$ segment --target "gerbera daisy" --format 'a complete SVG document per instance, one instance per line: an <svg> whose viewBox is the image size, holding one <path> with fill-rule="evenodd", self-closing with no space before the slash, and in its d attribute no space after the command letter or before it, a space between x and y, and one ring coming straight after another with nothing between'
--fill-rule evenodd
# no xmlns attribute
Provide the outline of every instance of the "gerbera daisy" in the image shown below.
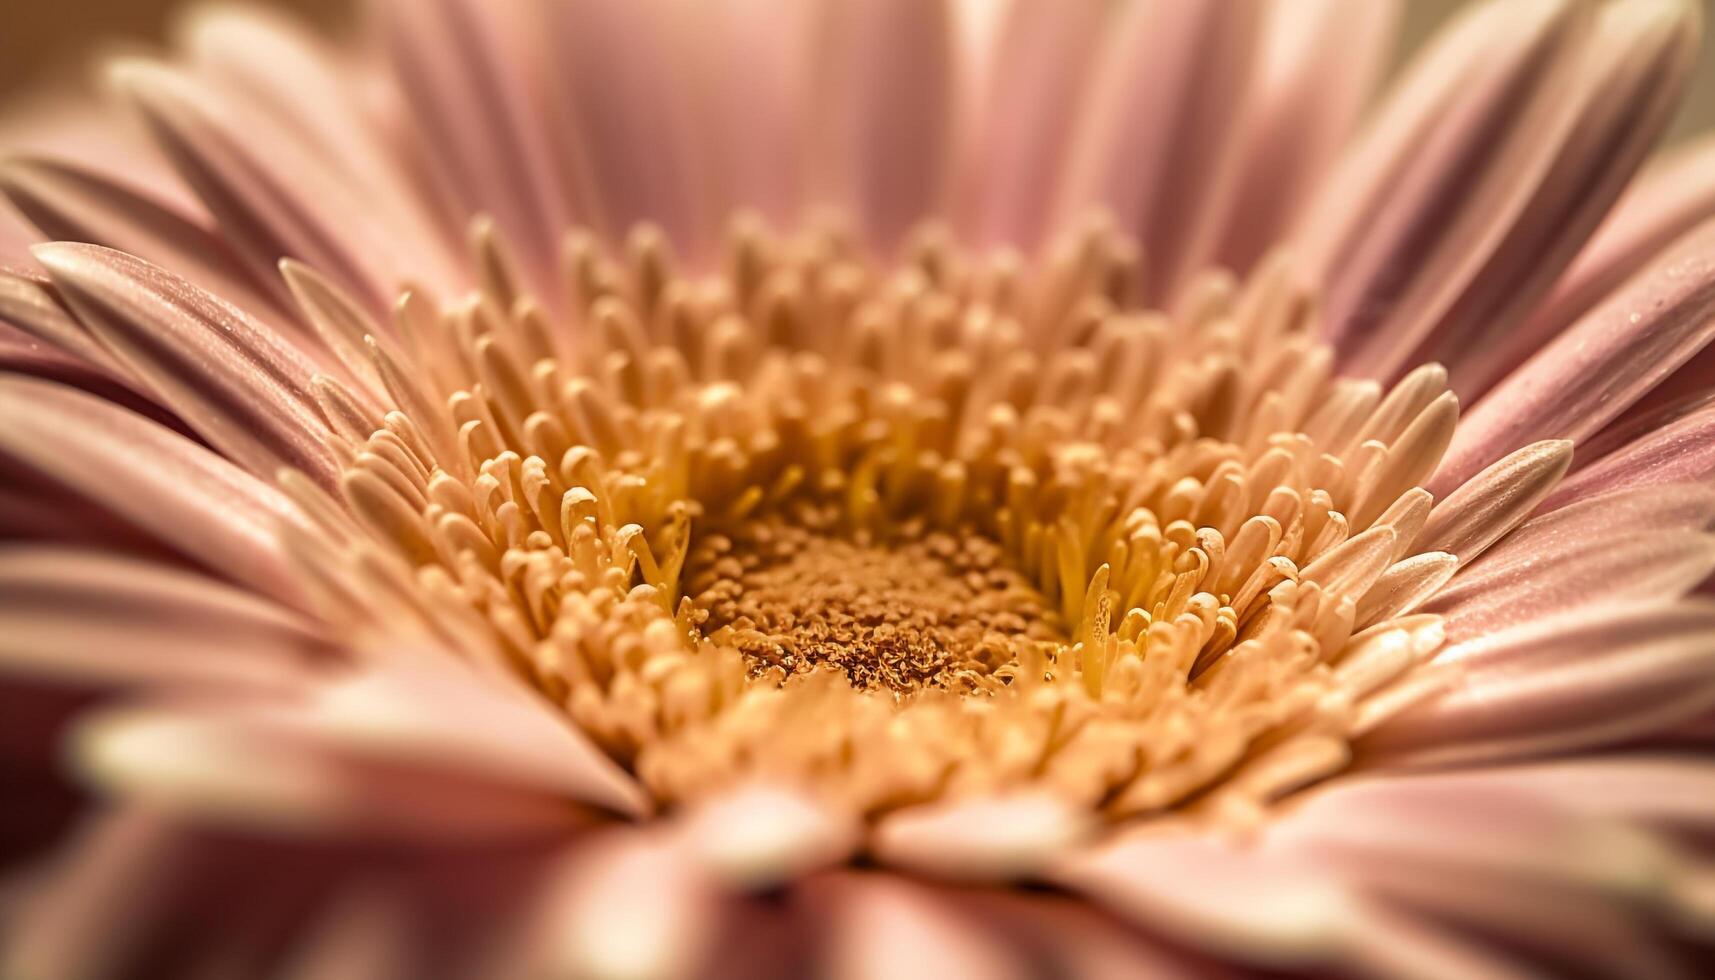
<svg viewBox="0 0 1715 980"><path fill-rule="evenodd" d="M1356 125L1389 50L1398 4L1325 2L378 0L367 43L333 43L260 12L199 11L173 54L106 64L110 104L57 103L6 125L0 189L16 211L0 281L0 636L9 863L0 974L9 977L1132 976L1255 972L1427 977L1692 974L1715 942L1715 604L1690 596L1714 569L1715 143L1692 143L1637 177L1696 60L1700 17L1687 0L1491 0L1460 15Z"/></svg>

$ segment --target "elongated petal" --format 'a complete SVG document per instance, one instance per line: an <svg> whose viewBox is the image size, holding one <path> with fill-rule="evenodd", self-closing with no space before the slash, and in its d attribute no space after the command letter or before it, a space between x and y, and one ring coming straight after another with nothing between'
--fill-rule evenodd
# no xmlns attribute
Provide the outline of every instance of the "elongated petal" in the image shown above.
<svg viewBox="0 0 1715 980"><path fill-rule="evenodd" d="M159 538L163 542L210 569L300 609L303 595L274 530L282 520L296 520L295 508L282 494L181 436L98 398L47 382L14 377L0 379L0 415L8 420L0 430L0 454L12 457Z"/></svg>
<svg viewBox="0 0 1715 980"><path fill-rule="evenodd" d="M1023 796L983 798L906 809L887 816L876 828L870 846L878 858L891 865L954 880L1002 881L1022 876L1057 860L1063 853L1079 843L1089 828L1090 816L1051 796Z"/></svg>
<svg viewBox="0 0 1715 980"><path fill-rule="evenodd" d="M269 277L280 257L298 258L335 277L381 310L390 301L402 274L412 263L401 261L400 249L410 236L391 233L373 210L366 207L361 189L289 133L279 131L268 114L245 114L183 73L161 65L135 60L118 62L109 68L110 82L135 104L157 142L218 221L223 237L245 258L259 279Z"/></svg>
<svg viewBox="0 0 1715 980"><path fill-rule="evenodd" d="M1314 961L1329 956L1339 946L1344 929L1358 926L1355 902L1339 883L1295 858L1260 853L1231 843L1189 835L1138 835L1073 857L1053 878L1143 927L1163 929L1213 951L1252 962L1279 965ZM1239 893L1247 897L1241 902L1231 900Z"/></svg>
<svg viewBox="0 0 1715 980"><path fill-rule="evenodd" d="M1610 744L1660 731L1699 715L1715 704L1715 606L1689 602L1674 606L1603 606L1541 621L1444 649L1439 660L1458 664L1463 672L1459 683L1446 693L1419 704L1386 721L1361 744L1366 751L1394 761L1427 764L1510 758Z"/></svg>
<svg viewBox="0 0 1715 980"><path fill-rule="evenodd" d="M800 210L808 194L813 66L810 55L816 4L779 4L764 0L735 0L720 4L680 3L676 12L684 21L675 28L684 36L682 57L693 61L696 71L693 98L701 97L696 115L698 137L709 150L700 160L709 213L718 219L747 211L757 212L777 227L788 227L801 217Z"/></svg>
<svg viewBox="0 0 1715 980"><path fill-rule="evenodd" d="M1384 378L1394 373L1477 274L1525 210L1576 118L1576 102L1567 96L1582 71L1591 18L1589 6L1565 0L1491 1L1465 12L1417 57L1408 73L1343 163L1329 174L1299 238L1311 276L1325 287L1327 333L1348 369Z"/></svg>
<svg viewBox="0 0 1715 980"><path fill-rule="evenodd" d="M1464 565L1528 517L1552 490L1571 462L1574 445L1566 440L1550 440L1523 447L1483 470L1436 504L1418 540L1423 547L1455 554Z"/></svg>
<svg viewBox="0 0 1715 980"><path fill-rule="evenodd" d="M545 5L557 52L558 93L568 115L575 144L567 148L583 171L586 185L595 196L589 205L612 236L621 237L635 224L648 221L661 227L682 254L696 255L711 231L697 192L694 130L682 82L684 68L670 42L673 38L666 5L617 3L606 0L576 0Z"/></svg>
<svg viewBox="0 0 1715 980"><path fill-rule="evenodd" d="M1072 214L1095 205L1109 209L1124 231L1136 235L1150 264L1155 296L1171 298L1189 276L1215 249L1239 174L1237 159L1239 125L1258 43L1261 5L1243 0L1217 3L1143 2L1126 9L1097 71L1095 98L1078 123L1061 211Z"/></svg>
<svg viewBox="0 0 1715 980"><path fill-rule="evenodd" d="M688 849L714 876L738 888L761 889L772 888L846 857L858 843L855 817L791 787L761 784L735 788L701 805L687 817L682 829Z"/></svg>
<svg viewBox="0 0 1715 980"><path fill-rule="evenodd" d="M500 12L518 13L504 3L472 3L465 0L379 3L388 49L414 124L425 145L425 159L458 215L489 214L519 250L531 281L539 292L549 288L558 238L571 219L571 203L559 183L540 105L534 102L527 70L509 50Z"/></svg>
<svg viewBox="0 0 1715 980"><path fill-rule="evenodd" d="M946 903L939 902L935 893L902 879L879 876L846 876L837 881L837 905L824 967L825 975L843 980L883 980L898 977L994 978L1005 980L1026 976L1024 966L1001 943L996 943Z"/></svg>
<svg viewBox="0 0 1715 980"><path fill-rule="evenodd" d="M1709 221L1680 239L1664 256L1507 377L1468 412L1430 489L1447 488L1464 480L1515 446L1541 439L1582 439L1594 434L1715 338L1715 221Z"/></svg>
<svg viewBox="0 0 1715 980"><path fill-rule="evenodd" d="M1217 258L1223 266L1244 272L1281 240L1305 206L1319 176L1327 170L1342 149L1383 72L1394 41L1403 4L1394 0L1353 5L1335 0L1288 1L1267 4L1258 64L1249 82L1256 93L1247 101L1235 194Z"/></svg>
<svg viewBox="0 0 1715 980"><path fill-rule="evenodd" d="M1648 265L1664 249L1715 213L1715 136L1707 136L1669 150L1637 178L1529 319L1497 339L1492 348L1460 365L1462 389L1473 399L1594 307L1605 296Z"/></svg>
<svg viewBox="0 0 1715 980"><path fill-rule="evenodd" d="M311 384L315 368L290 344L232 306L165 271L126 254L83 244L51 243L33 250L72 309L164 403L209 443L255 474L271 477L280 466L301 469L330 486L337 466L326 445L327 430L314 405Z"/></svg>
<svg viewBox="0 0 1715 980"><path fill-rule="evenodd" d="M695 862L661 834L614 830L564 858L550 873L549 892L537 914L539 972L530 975L652 980L691 975L717 924L709 884L697 874Z"/></svg>
<svg viewBox="0 0 1715 980"><path fill-rule="evenodd" d="M1547 537L1532 535L1529 545L1496 548L1467 570L1425 608L1442 616L1449 641L1456 643L1525 622L1598 603L1631 601L1643 604L1667 601L1684 595L1715 571L1715 535L1664 532L1611 531L1601 536Z"/></svg>
<svg viewBox="0 0 1715 980"><path fill-rule="evenodd" d="M286 330L296 328L280 307L282 291L277 282L260 282L235 259L230 249L209 227L136 189L85 168L79 163L54 159L20 157L0 165L0 192L34 222L48 240L85 242L132 254L173 272Z"/></svg>
<svg viewBox="0 0 1715 980"><path fill-rule="evenodd" d="M0 671L66 682L158 686L201 684L267 688L290 685L311 659L323 650L310 622L264 599L183 569L95 552L35 546L14 546L0 550Z"/></svg>
<svg viewBox="0 0 1715 980"><path fill-rule="evenodd" d="M1700 32L1699 7L1688 0L1625 0L1602 7L1577 82L1577 120L1520 215L1410 360L1448 363L1454 389L1471 400L1475 397L1466 380L1466 366L1489 356L1495 338L1503 336L1529 312L1604 217L1670 120L1695 62Z"/></svg>
<svg viewBox="0 0 1715 980"><path fill-rule="evenodd" d="M818 39L827 62L823 96L820 168L835 201L849 205L870 245L883 255L890 254L915 223L945 211L954 153L955 77L953 23L947 0L876 0L872 2L826 4Z"/></svg>
<svg viewBox="0 0 1715 980"><path fill-rule="evenodd" d="M1706 483L1715 472L1715 404L1705 404L1706 398L1699 398L1693 411L1674 419L1670 405L1666 417L1642 418L1637 438L1597 458L1595 462L1569 476L1544 504L1546 510L1561 507L1583 498L1617 488L1647 488L1676 483Z"/></svg>
<svg viewBox="0 0 1715 980"><path fill-rule="evenodd" d="M1086 99L1091 71L1112 12L1103 0L1070 0L1061 4L1015 3L1007 7L995 57L990 60L976 113L978 131L961 164L960 207L964 228L975 241L988 244L1010 244L1028 252L1043 238L1054 215L1052 189L1058 186L1077 116L1067 109Z"/></svg>

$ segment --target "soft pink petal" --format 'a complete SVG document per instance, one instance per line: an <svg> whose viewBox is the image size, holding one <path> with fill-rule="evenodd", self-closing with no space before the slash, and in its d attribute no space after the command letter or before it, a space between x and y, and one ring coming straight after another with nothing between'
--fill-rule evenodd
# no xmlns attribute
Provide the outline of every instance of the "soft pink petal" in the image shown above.
<svg viewBox="0 0 1715 980"><path fill-rule="evenodd" d="M576 850L550 871L549 892L538 913L538 971L529 975L664 980L690 975L713 938L716 911L709 883L698 875L694 861L660 834L616 829Z"/></svg>
<svg viewBox="0 0 1715 980"><path fill-rule="evenodd" d="M1150 295L1169 300L1217 247L1229 201L1237 186L1240 121L1256 57L1262 6L1249 0L1200 4L1153 0L1134 4L1124 11L1095 74L1094 98L1082 112L1074 138L1062 202L1063 215L1100 205L1111 211L1121 229L1139 238L1150 271Z"/></svg>
<svg viewBox="0 0 1715 980"><path fill-rule="evenodd" d="M86 168L82 163L55 159L19 157L0 165L0 191L43 232L45 239L86 242L130 253L168 269L286 330L296 328L280 304L284 294L277 281L260 282L239 265L226 243L199 216L187 215L137 189Z"/></svg>
<svg viewBox="0 0 1715 980"><path fill-rule="evenodd" d="M1280 966L1315 962L1335 954L1347 929L1360 927L1354 899L1337 881L1290 855L1264 854L1240 844L1192 833L1137 835L1074 856L1053 878L1140 926L1161 931L1217 953L1249 963Z"/></svg>
<svg viewBox="0 0 1715 980"><path fill-rule="evenodd" d="M1458 484L1517 445L1541 439L1585 439L1598 431L1705 346L1715 334L1715 221L1708 221L1680 239L1663 256L1493 388L1462 420L1455 440L1431 484L1432 492Z"/></svg>
<svg viewBox="0 0 1715 980"><path fill-rule="evenodd" d="M1534 313L1479 354L1475 352L1459 365L1462 388L1474 398L1596 305L1606 295L1642 269L1666 247L1707 218L1715 215L1715 136L1707 136L1669 150L1635 180Z"/></svg>
<svg viewBox="0 0 1715 980"><path fill-rule="evenodd" d="M1715 404L1709 403L1707 396L1700 396L1687 406L1669 406L1652 417L1640 418L1631 439L1606 454L1602 449L1613 440L1605 432L1592 442L1594 462L1570 475L1544 503L1544 509L1553 509L1616 488L1651 488L1680 483L1706 483L1715 472Z"/></svg>
<svg viewBox="0 0 1715 980"><path fill-rule="evenodd" d="M1027 976L1023 965L1010 951L956 912L952 902L942 902L939 895L906 879L882 875L845 875L829 886L837 892L822 974L836 980L892 980L896 978L946 978L950 980L1005 980Z"/></svg>
<svg viewBox="0 0 1715 980"><path fill-rule="evenodd" d="M1480 388L1467 384L1466 366L1486 358L1493 342L1525 317L1605 216L1672 118L1697 57L1700 9L1690 0L1626 0L1602 6L1576 82L1577 120L1520 215L1411 360L1448 363L1453 387L1469 402Z"/></svg>
<svg viewBox="0 0 1715 980"><path fill-rule="evenodd" d="M425 160L457 215L489 214L518 251L532 284L543 295L553 296L552 277L559 237L571 221L571 203L556 168L541 105L507 31L508 15L519 13L505 2L470 2L466 0L429 0L425 2L391 2L377 5L392 65L410 110L410 119L422 139Z"/></svg>
<svg viewBox="0 0 1715 980"><path fill-rule="evenodd" d="M838 0L823 5L824 18L818 26L823 90L820 96L822 131L817 135L821 180L835 203L849 208L870 246L883 256L891 254L914 224L945 211L955 150L956 90L953 17L947 0Z"/></svg>
<svg viewBox="0 0 1715 980"><path fill-rule="evenodd" d="M325 653L325 643L307 620L260 597L182 569L98 552L35 546L0 547L0 672L77 683L171 686L180 684L274 688L302 682L305 666Z"/></svg>
<svg viewBox="0 0 1715 980"><path fill-rule="evenodd" d="M708 242L714 217L703 213L693 119L684 92L685 66L671 43L674 37L665 5L594 0L543 4L550 23L558 97L567 114L567 150L579 166L591 197L589 207L611 236L622 237L634 225L645 221L661 227L679 252L696 255Z"/></svg>
<svg viewBox="0 0 1715 980"><path fill-rule="evenodd" d="M846 858L858 844L857 823L853 815L791 787L765 784L739 786L695 807L679 827L688 850L714 876L733 887L766 890Z"/></svg>
<svg viewBox="0 0 1715 980"><path fill-rule="evenodd" d="M1659 530L1652 532L1618 523L1596 534L1558 524L1556 529L1519 529L1519 542L1510 537L1462 572L1422 611L1441 614L1448 641L1455 644L1524 623L1604 602L1666 602L1684 595L1715 571L1715 535Z"/></svg>
<svg viewBox="0 0 1715 980"><path fill-rule="evenodd" d="M1006 7L995 56L990 61L973 108L975 133L961 163L959 206L964 232L978 244L1011 244L1028 253L1042 240L1054 215L1053 189L1058 186L1077 116L1073 108L1088 99L1089 76L1114 11L1105 0L1068 0L1054 3L1013 3Z"/></svg>
<svg viewBox="0 0 1715 980"><path fill-rule="evenodd" d="M123 518L210 569L294 607L302 607L302 589L275 532L280 522L297 520L295 507L281 494L207 450L158 425L94 397L55 384L15 377L0 379L0 416L8 420L0 430L0 452Z"/></svg>
<svg viewBox="0 0 1715 980"><path fill-rule="evenodd" d="M808 172L811 82L816 68L809 55L815 3L778 4L767 0L730 0L722 3L676 0L682 56L693 60L695 86L689 97L700 99L697 110L698 135L704 149L697 166L704 172L703 191L712 217L721 221L743 211L755 211L778 228L789 228L800 219L810 177Z"/></svg>
<svg viewBox="0 0 1715 980"><path fill-rule="evenodd" d="M297 348L233 306L169 273L134 257L95 246L53 242L33 249L72 311L173 411L213 446L255 474L271 478L280 467L297 468L330 487L338 466L327 445L328 431L314 402L311 383L316 368Z"/></svg>
<svg viewBox="0 0 1715 980"><path fill-rule="evenodd" d="M1666 878L1668 853L1645 836L1616 825L1590 819L1512 785L1474 783L1432 775L1421 778L1356 782L1333 787L1309 800L1271 832L1270 845L1295 854L1313 854L1370 893L1470 928L1491 929L1567 966L1605 961L1605 968L1627 975L1672 976L1661 942L1643 926L1642 917Z"/></svg>
<svg viewBox="0 0 1715 980"><path fill-rule="evenodd" d="M217 220L222 235L249 264L255 276L266 280L281 257L298 258L337 278L379 310L391 301L403 277L421 271L408 257L414 237L388 225L383 214L368 206L364 189L328 159L264 113L247 112L228 94L163 65L134 60L117 62L108 69L112 84L136 106L157 142Z"/></svg>
<svg viewBox="0 0 1715 980"><path fill-rule="evenodd" d="M1715 707L1715 605L1687 601L1678 605L1603 605L1532 623L1444 648L1437 662L1456 663L1463 673L1454 687L1387 720L1360 743L1364 756L1421 765L1513 758L1614 744L1670 728Z"/></svg>
<svg viewBox="0 0 1715 980"><path fill-rule="evenodd" d="M1327 171L1345 143L1388 63L1403 4L1397 0L1353 4L1335 0L1276 0L1266 7L1259 64L1250 81L1256 93L1248 99L1237 186L1217 259L1225 266L1243 273L1280 241L1303 209L1318 177Z"/></svg>
<svg viewBox="0 0 1715 980"><path fill-rule="evenodd" d="M1092 816L1048 794L1020 794L1011 796L973 798L902 809L882 818L871 834L870 849L878 859L889 865L950 880L1001 881L1022 877L1052 863L1081 842L1091 828Z"/></svg>
<svg viewBox="0 0 1715 980"><path fill-rule="evenodd" d="M1312 280L1324 284L1328 335L1347 369L1383 378L1394 374L1474 278L1524 212L1575 119L1576 103L1566 96L1580 74L1591 18L1589 6L1558 0L1494 0L1466 11L1423 50L1341 166L1330 172L1299 236Z"/></svg>

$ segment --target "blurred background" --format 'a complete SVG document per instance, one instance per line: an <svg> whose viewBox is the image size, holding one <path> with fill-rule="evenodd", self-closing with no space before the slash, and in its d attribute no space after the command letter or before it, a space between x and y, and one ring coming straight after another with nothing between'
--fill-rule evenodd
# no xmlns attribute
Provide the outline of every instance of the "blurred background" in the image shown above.
<svg viewBox="0 0 1715 980"><path fill-rule="evenodd" d="M42 80L87 77L89 60L99 43L125 38L158 42L165 36L174 11L186 7L186 0L63 0L57 3L36 3L25 0L0 0L7 7L0 20L0 104L11 99ZM1669 140L1715 126L1715 25L1715 0L1698 0L1705 8L1705 53ZM1409 0L1398 61L1466 0ZM356 21L361 0L273 0L268 5L291 10L330 29L347 29Z"/></svg>

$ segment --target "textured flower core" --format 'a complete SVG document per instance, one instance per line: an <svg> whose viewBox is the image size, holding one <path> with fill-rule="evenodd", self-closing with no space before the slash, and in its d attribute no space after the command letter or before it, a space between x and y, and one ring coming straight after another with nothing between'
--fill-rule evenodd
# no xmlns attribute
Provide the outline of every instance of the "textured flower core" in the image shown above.
<svg viewBox="0 0 1715 980"><path fill-rule="evenodd" d="M299 267L287 273L309 315L347 357L356 386L321 380L322 411L347 441L339 489L364 527L346 527L304 479L286 484L349 547L343 554L301 543L311 586L355 636L438 642L540 692L670 805L746 779L791 778L873 814L910 802L1036 787L1119 816L1205 799L1261 799L1340 767L1347 738L1400 698L1365 699L1432 651L1440 637L1427 621L1390 619L1418 598L1420 580L1382 581L1422 527L1431 501L1417 485L1445 449L1457 412L1438 368L1417 372L1385 397L1374 383L1333 379L1329 353L1310 338L1314 307L1279 259L1242 285L1212 272L1169 314L1134 309L1144 285L1135 249L1097 220L1064 237L1032 266L1009 254L967 256L927 230L891 269L858 254L830 229L778 239L741 220L720 272L680 272L660 235L641 229L617 259L580 234L564 246L565 298L535 299L486 227L474 235L483 281L479 294L442 308L415 291L399 300L394 331L369 324L322 279Z"/></svg>

